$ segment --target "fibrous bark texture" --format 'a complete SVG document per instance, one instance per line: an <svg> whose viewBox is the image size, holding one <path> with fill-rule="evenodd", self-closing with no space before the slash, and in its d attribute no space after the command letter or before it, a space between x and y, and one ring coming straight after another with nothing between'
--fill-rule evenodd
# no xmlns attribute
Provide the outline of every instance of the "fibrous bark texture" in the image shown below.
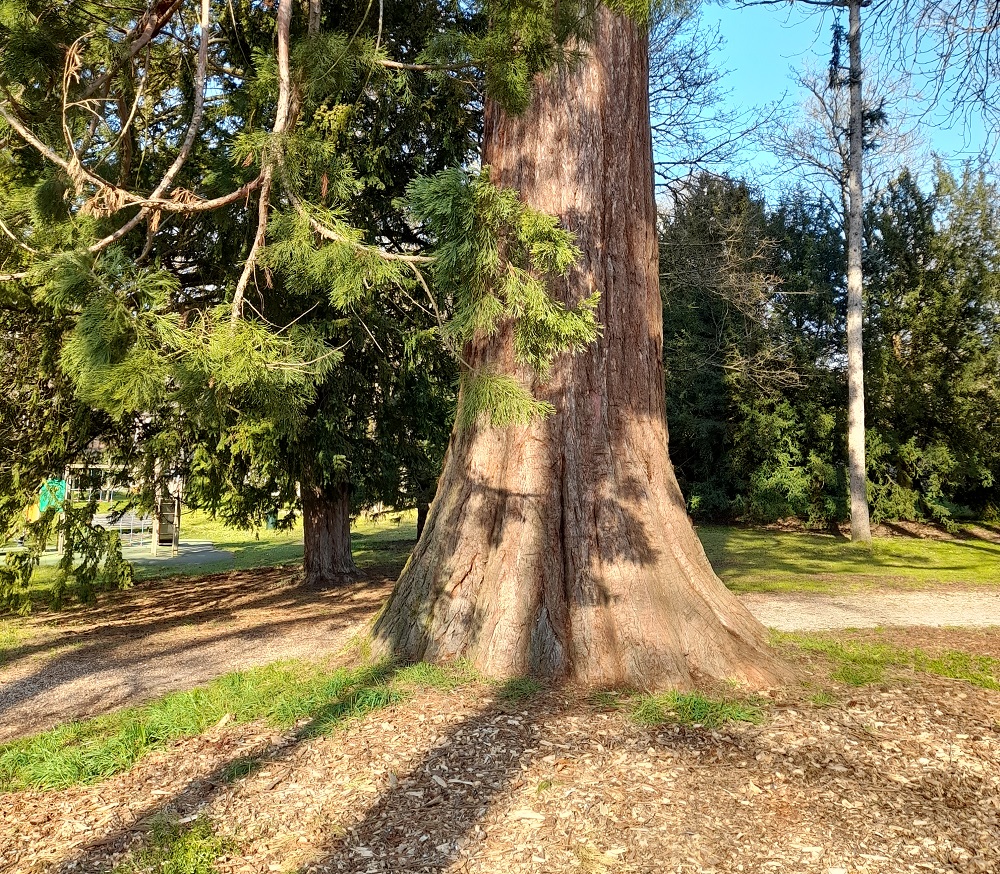
<svg viewBox="0 0 1000 874"><path fill-rule="evenodd" d="M556 216L575 234L583 255L569 278L552 291L570 306L600 290L601 339L581 354L561 356L544 381L515 364L509 335L470 344L464 355L471 364L517 374L557 411L524 427L493 428L483 423L454 431L438 489L422 536L375 628L375 639L405 659L443 660L464 656L490 676L544 675L600 686L690 687L705 679L733 678L765 686L780 672L764 644L764 630L714 575L691 524L668 458L662 358L662 310L657 277L657 245L647 99L646 35L630 21L601 10L586 62L538 81L533 106L516 118L487 104L483 156L497 185L516 188L526 203Z"/></svg>
<svg viewBox="0 0 1000 874"><path fill-rule="evenodd" d="M301 494L304 534L304 585L308 587L323 588L344 584L354 578L358 572L352 556L350 533L350 490L347 484L324 487L308 484L304 481L301 485Z"/></svg>
<svg viewBox="0 0 1000 874"><path fill-rule="evenodd" d="M863 118L860 42L861 33L860 14L861 0L850 0L848 41L849 47L850 126L848 183L847 260L848 302L847 319L848 391L848 458L852 540L856 542L871 542L871 535L866 482L865 408L863 366L863 306L862 227L863 192L862 187Z"/></svg>

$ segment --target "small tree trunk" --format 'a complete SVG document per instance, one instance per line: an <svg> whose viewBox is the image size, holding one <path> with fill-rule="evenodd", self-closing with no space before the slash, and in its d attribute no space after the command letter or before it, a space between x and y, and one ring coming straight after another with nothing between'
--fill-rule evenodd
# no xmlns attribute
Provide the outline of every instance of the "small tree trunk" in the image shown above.
<svg viewBox="0 0 1000 874"><path fill-rule="evenodd" d="M690 522L668 458L662 354L662 323L648 109L646 35L636 25L600 8L588 59L573 69L538 78L533 106L516 118L487 101L483 156L497 185L516 188L526 203L558 217L575 235L583 255L568 279L553 286L553 294L572 306L598 289L602 337L584 353L560 356L546 381L517 366L509 332L469 343L464 360L518 376L557 411L524 427L492 428L484 422L454 431L424 533L374 629L376 643L404 658L440 661L466 656L484 673L498 677L533 673L601 686L688 687L710 678L736 678L755 685L770 684L781 671L765 643L765 631L715 576Z"/></svg>
<svg viewBox="0 0 1000 874"><path fill-rule="evenodd" d="M850 125L848 183L849 200L847 222L847 279L848 292L847 311L848 399L848 458L851 511L851 532L853 541L870 542L871 536L866 479L865 407L863 353L862 194L863 107L862 103L860 39L861 34L860 13L861 0L850 0L848 41L849 49Z"/></svg>
<svg viewBox="0 0 1000 874"><path fill-rule="evenodd" d="M350 526L350 488L346 483L324 488L319 486L301 483L301 496L304 530L304 586L316 588L325 588L344 584L354 578L358 572L351 551Z"/></svg>
<svg viewBox="0 0 1000 874"><path fill-rule="evenodd" d="M419 502L417 506L417 514L416 531L418 540L421 536L425 527L429 511L429 504L426 502Z"/></svg>

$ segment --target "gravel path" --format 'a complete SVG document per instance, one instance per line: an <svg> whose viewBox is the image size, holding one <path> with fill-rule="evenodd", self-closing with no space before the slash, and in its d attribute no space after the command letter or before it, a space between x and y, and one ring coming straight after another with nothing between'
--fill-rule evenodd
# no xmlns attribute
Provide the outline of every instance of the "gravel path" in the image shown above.
<svg viewBox="0 0 1000 874"><path fill-rule="evenodd" d="M190 579L178 578L150 584L102 600L100 607L32 617L25 626L27 637L23 645L0 661L0 742L49 728L65 721L137 704L172 691L199 686L225 673L285 659L319 659L340 649L388 596L393 580L375 572L348 586L318 593L296 587L292 571L275 570L233 572L203 579L193 586Z"/></svg>
<svg viewBox="0 0 1000 874"><path fill-rule="evenodd" d="M914 591L910 592L871 592L831 596L795 594L752 594L742 596L741 600L764 625L782 631L800 631L845 628L868 628L880 626L953 626L976 627L1000 626L1000 593L975 591L945 592Z"/></svg>

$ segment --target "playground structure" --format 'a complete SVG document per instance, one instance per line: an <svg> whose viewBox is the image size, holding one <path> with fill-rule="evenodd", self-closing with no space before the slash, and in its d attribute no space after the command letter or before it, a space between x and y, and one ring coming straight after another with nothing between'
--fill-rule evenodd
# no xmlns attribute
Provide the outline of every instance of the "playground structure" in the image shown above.
<svg viewBox="0 0 1000 874"><path fill-rule="evenodd" d="M94 524L118 532L124 546L139 547L148 545L152 556L165 553L177 556L179 548L182 482L178 476L165 484L151 516L137 514L130 510L120 514L112 512L97 512L94 517ZM122 488L112 480L109 466L101 463L82 463L67 467L63 477L65 497L82 502L96 499L99 504L113 504L128 497L129 490ZM62 551L61 537L56 550Z"/></svg>

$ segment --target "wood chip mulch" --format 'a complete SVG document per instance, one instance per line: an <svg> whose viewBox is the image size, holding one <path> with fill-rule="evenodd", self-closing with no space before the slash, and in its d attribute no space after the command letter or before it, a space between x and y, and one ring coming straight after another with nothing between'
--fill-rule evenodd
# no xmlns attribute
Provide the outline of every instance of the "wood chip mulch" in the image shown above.
<svg viewBox="0 0 1000 874"><path fill-rule="evenodd" d="M737 724L721 728L637 725L619 710L602 710L571 690L551 690L517 702L500 701L489 687L473 684L454 691L427 690L320 739L251 724L227 724L150 756L130 771L97 785L50 792L28 791L0 795L0 870L14 872L106 872L146 841L151 821L159 815L189 821L204 815L233 848L215 864L220 874L355 872L787 872L985 872L1000 872L1000 710L996 694L959 682L924 676L915 682L841 691L840 703L822 708L776 693L762 725Z"/></svg>

